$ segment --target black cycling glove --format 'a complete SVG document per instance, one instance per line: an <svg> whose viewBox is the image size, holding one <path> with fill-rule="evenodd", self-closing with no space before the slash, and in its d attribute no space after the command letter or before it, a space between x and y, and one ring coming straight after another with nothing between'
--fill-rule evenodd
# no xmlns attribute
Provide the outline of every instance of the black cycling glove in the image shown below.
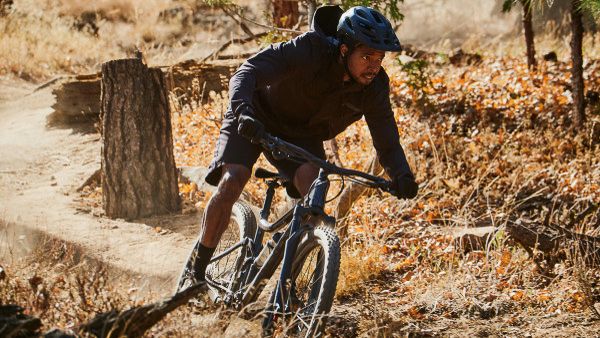
<svg viewBox="0 0 600 338"><path fill-rule="evenodd" d="M255 117L253 109L249 106L243 106L238 117L238 133L242 136L250 140L254 143L256 143L264 136L265 130L264 125Z"/></svg>
<svg viewBox="0 0 600 338"><path fill-rule="evenodd" d="M418 191L418 185L415 181L414 178L408 175L404 175L402 176L398 176L393 179L391 188L394 190L395 194L394 194L397 198L402 199L412 199L417 195Z"/></svg>

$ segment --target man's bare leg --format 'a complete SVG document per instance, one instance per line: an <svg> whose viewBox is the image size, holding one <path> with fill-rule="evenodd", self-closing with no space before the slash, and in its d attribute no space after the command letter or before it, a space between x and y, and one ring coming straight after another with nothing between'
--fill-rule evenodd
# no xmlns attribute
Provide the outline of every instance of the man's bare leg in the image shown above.
<svg viewBox="0 0 600 338"><path fill-rule="evenodd" d="M309 163L305 163L298 168L294 176L294 184L295 186L302 196L304 196L307 194L310 187L313 182L318 176L319 168Z"/></svg>
<svg viewBox="0 0 600 338"><path fill-rule="evenodd" d="M233 205L237 201L250 177L251 171L243 165L233 164L225 164L223 167L223 173L215 193L211 198L208 203L204 213L200 238L200 243L209 248L215 248L218 244L222 235L227 228L230 218Z"/></svg>
<svg viewBox="0 0 600 338"><path fill-rule="evenodd" d="M197 282L205 279L205 270L219 242L222 235L227 228L230 218L233 205L239 197L251 174L251 170L242 165L232 164L224 164L222 170L222 176L216 191L209 201L205 210L199 239L194 248L189 262L193 279L188 282L186 287Z"/></svg>

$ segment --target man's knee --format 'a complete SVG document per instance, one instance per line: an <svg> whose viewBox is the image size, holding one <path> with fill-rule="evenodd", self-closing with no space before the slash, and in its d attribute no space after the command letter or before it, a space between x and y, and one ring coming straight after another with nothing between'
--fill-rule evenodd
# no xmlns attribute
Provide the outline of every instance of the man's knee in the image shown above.
<svg viewBox="0 0 600 338"><path fill-rule="evenodd" d="M233 204L239 197L250 177L251 173L251 170L242 165L234 164L224 164L222 171L222 176L217 188L217 192L215 193L214 197L224 202Z"/></svg>
<svg viewBox="0 0 600 338"><path fill-rule="evenodd" d="M311 184L318 176L319 168L309 163L305 163L298 168L294 176L294 184L298 190L303 196L307 194Z"/></svg>

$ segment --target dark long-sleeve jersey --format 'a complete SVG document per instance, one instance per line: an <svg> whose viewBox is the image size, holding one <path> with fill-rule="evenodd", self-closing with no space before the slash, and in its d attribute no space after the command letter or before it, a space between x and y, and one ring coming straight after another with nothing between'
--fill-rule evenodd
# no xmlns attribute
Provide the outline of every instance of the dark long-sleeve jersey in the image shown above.
<svg viewBox="0 0 600 338"><path fill-rule="evenodd" d="M311 138L321 140L331 139L344 130L351 124L364 116L369 128L373 142L381 163L390 177L405 175L413 176L399 141L399 136L389 97L389 79L383 68L369 85L365 86L353 81L343 81L345 67L338 60L336 48L324 34L317 29L303 34L289 41L272 45L247 60L235 73L229 82L230 109L237 115L244 104L252 106L257 116L270 132L281 137L296 138Z"/></svg>

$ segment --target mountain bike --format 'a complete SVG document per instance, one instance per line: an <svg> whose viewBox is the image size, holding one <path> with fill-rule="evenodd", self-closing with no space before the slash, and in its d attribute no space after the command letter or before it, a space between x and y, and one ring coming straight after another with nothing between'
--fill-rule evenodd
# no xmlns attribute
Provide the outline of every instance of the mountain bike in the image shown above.
<svg viewBox="0 0 600 338"><path fill-rule="evenodd" d="M266 134L260 141L261 146L277 159L286 159L303 163L308 162L319 168L319 175L312 184L307 195L296 203L294 207L274 222L269 221L273 199L276 189L288 183L282 175L260 168L255 171L255 177L266 180L267 188L258 223L252 210L247 204L237 201L233 208L231 222L206 270L208 293L212 301L239 309L255 302L279 266L279 275L263 313L262 328L267 335L278 329L281 333L308 336L316 336L320 334L334 298L340 265L340 242L334 228L335 219L324 212L325 203L332 201L326 199L330 184L329 175L337 175L341 181L343 190L345 179L393 193L391 183L385 179L354 170L338 167L300 148L271 135Z"/></svg>

